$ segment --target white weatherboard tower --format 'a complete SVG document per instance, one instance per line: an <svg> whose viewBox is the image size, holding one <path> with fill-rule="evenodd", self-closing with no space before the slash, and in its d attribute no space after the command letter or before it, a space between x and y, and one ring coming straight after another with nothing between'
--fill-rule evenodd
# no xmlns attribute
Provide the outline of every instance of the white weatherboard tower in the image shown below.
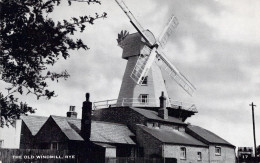
<svg viewBox="0 0 260 163"><path fill-rule="evenodd" d="M177 84L183 88L191 96L195 90L195 88L181 73L165 56L162 49L166 43L169 37L172 33L174 29L178 24L176 17L172 16L168 24L167 24L158 40L154 36L149 30L144 30L138 22L125 4L122 0L116 0L117 3L121 8L130 20L131 24L134 26L138 33L129 34L125 31L123 31L119 34L117 40L119 45L123 50L122 58L128 60L125 72L123 78L117 102L117 106L130 106L159 107L159 97L163 91L167 99L168 105L169 107L171 104L167 92L164 79L163 78L161 70L163 69L169 74L171 78L175 80Z"/></svg>

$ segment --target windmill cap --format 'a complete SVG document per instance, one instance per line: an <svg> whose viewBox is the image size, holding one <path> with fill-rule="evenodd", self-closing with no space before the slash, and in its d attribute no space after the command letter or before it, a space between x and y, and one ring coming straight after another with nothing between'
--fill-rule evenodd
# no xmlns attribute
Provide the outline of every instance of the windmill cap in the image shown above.
<svg viewBox="0 0 260 163"><path fill-rule="evenodd" d="M137 41L135 40L140 40L144 43L147 43L149 45L149 42L151 42L150 46L154 45L156 43L156 39L152 32L148 30L146 30L143 32L149 41L148 43L141 35L139 32L137 32L129 34L126 32L121 31L118 35L118 39L117 39L119 46L123 48L125 45L129 45L129 42L132 42L133 40Z"/></svg>
<svg viewBox="0 0 260 163"><path fill-rule="evenodd" d="M144 33L148 40L150 41L151 45L151 46L155 44L156 43L156 39L154 35L151 31L147 29L147 30L144 31ZM144 38L140 39L144 42L146 42Z"/></svg>

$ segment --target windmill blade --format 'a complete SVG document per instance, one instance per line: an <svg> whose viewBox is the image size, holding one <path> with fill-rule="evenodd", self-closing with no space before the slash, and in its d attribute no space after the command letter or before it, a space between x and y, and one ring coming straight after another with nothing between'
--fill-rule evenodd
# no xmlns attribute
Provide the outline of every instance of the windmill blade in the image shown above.
<svg viewBox="0 0 260 163"><path fill-rule="evenodd" d="M166 27L164 29L160 36L158 41L161 47L162 47L163 49L166 44L168 40L168 39L173 32L174 30L177 26L179 24L177 18L174 16L172 16Z"/></svg>
<svg viewBox="0 0 260 163"><path fill-rule="evenodd" d="M130 20L131 23L141 35L145 40L146 42L150 44L151 47L153 45L153 41L150 39L149 38L145 33L144 31L145 31L143 27L141 25L136 19L132 13L131 12L126 5L123 0L115 0L120 7L124 12Z"/></svg>
<svg viewBox="0 0 260 163"><path fill-rule="evenodd" d="M165 65L163 65L166 72L168 73L171 78L175 80L177 84L181 86L191 97L196 89L188 79L180 72L179 71L165 56L163 52L158 50L158 55L159 59L161 59L164 64Z"/></svg>
<svg viewBox="0 0 260 163"><path fill-rule="evenodd" d="M155 59L157 54L156 52L156 48L154 47L150 53L150 48L147 47L147 50L149 50L148 55L140 55L132 72L130 76L136 83L140 85L143 81L149 70Z"/></svg>

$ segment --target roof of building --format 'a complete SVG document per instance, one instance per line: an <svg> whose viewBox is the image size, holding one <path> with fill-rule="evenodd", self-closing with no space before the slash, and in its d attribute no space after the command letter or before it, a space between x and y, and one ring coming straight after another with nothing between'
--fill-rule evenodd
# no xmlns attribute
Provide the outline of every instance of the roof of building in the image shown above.
<svg viewBox="0 0 260 163"><path fill-rule="evenodd" d="M231 146L235 146L233 145L210 131L200 127L199 126L189 125L187 128L194 134L195 134L201 138L205 141L210 144L222 144Z"/></svg>
<svg viewBox="0 0 260 163"><path fill-rule="evenodd" d="M154 120L167 122L181 124L187 124L183 122L179 119L174 117L168 116L168 119L164 119L158 116L158 112L150 110L137 108L133 107L130 108L137 112L141 114L147 118L150 119Z"/></svg>
<svg viewBox="0 0 260 163"><path fill-rule="evenodd" d="M130 131L126 125L119 124L115 123L96 121L92 121L91 130L91 135L90 140L94 142L110 143L129 144L133 144L134 146L135 142L130 137L135 135ZM52 114L51 118L52 117L61 130L67 137L70 140L77 140L81 141L84 139L80 136L81 124L81 119L72 118L57 116L53 116Z"/></svg>
<svg viewBox="0 0 260 163"><path fill-rule="evenodd" d="M29 115L31 116L22 115L21 118L28 128L34 137L34 134L35 136L46 121L47 121L48 117L40 116L35 116Z"/></svg>
<svg viewBox="0 0 260 163"><path fill-rule="evenodd" d="M200 146L207 147L207 145L200 141L189 135L183 131L183 132L176 130L162 129L158 129L145 126L141 125L138 125L140 128L160 141L164 143L175 144L185 145L196 146Z"/></svg>
<svg viewBox="0 0 260 163"><path fill-rule="evenodd" d="M92 124L91 131L91 135L90 140L96 142L114 143L129 144L135 144L135 142L130 138L135 135L130 131L126 125L119 124L113 123L103 122L97 121L93 121Z"/></svg>
<svg viewBox="0 0 260 163"><path fill-rule="evenodd" d="M56 123L59 127L61 130L66 136L69 140L74 140L83 141L83 138L73 129L69 123L69 118L66 117L54 116L53 115L51 116Z"/></svg>

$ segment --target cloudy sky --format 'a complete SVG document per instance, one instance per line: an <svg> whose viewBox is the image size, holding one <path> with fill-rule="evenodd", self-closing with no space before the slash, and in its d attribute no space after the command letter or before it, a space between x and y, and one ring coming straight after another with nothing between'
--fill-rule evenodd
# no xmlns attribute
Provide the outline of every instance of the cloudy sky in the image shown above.
<svg viewBox="0 0 260 163"><path fill-rule="evenodd" d="M252 101L258 105L255 109L257 144L260 144L260 53L260 1L256 0L165 0L158 1L153 0L124 0L129 8L146 30L150 29L157 37L173 13L178 18L179 24L164 50L167 56L180 71L198 88L192 98L188 95L166 76L165 77L169 94L172 99L196 103L199 113L186 121L201 126L212 131L237 146L253 146L252 124L251 109L249 105ZM116 99L118 95L125 67L127 61L121 58L122 49L116 43L117 34L122 30L127 30L131 33L136 32L125 15L114 0L103 0L101 5L93 5L89 6L83 3L73 3L69 8L65 2L51 16L56 20L60 20L74 16L83 15L104 11L108 13L108 18L96 21L94 26L89 25L86 32L74 35L84 40L91 49L87 51L77 51L71 52L71 57L66 60L62 60L50 69L61 71L65 69L72 75L68 80L57 83L50 83L50 87L56 90L57 97L50 100L36 100L34 96L21 97L38 110L36 115L65 115L70 105L76 105L76 109L80 114L85 92L90 92L92 101Z"/></svg>

